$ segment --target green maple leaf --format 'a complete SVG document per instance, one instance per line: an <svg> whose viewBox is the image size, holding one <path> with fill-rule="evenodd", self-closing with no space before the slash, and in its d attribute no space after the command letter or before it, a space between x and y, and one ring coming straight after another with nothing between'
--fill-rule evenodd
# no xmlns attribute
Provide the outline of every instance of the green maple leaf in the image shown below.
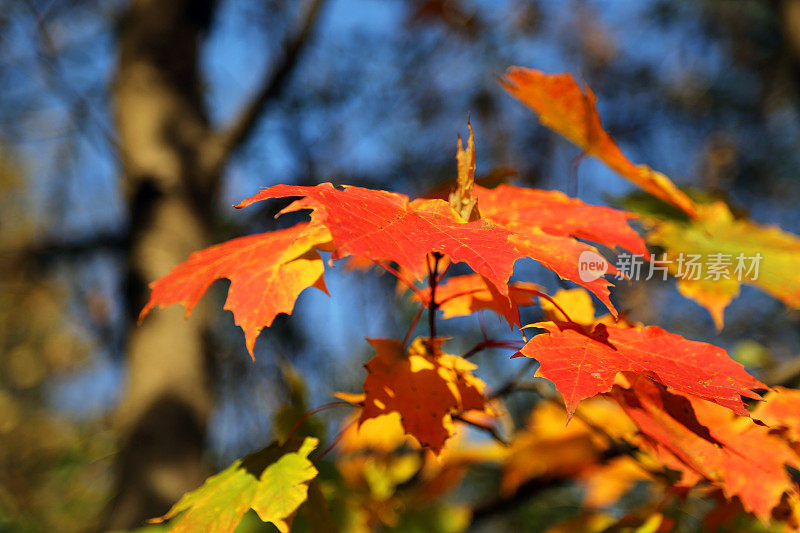
<svg viewBox="0 0 800 533"><path fill-rule="evenodd" d="M285 453L276 460L271 460L285 449L275 444L242 460L238 460L221 472L208 478L200 488L186 494L163 516L151 521L156 523L168 520L183 513L172 525L170 532L233 532L247 511L252 508L264 522L272 522L281 533L289 532L288 519L307 498L308 484L318 472L307 456L318 446L318 440L307 436L296 452Z"/></svg>

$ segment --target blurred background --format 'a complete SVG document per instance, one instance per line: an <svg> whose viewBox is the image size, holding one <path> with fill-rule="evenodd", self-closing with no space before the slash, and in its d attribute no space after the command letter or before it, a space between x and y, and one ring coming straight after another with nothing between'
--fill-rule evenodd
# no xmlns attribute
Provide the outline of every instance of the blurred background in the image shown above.
<svg viewBox="0 0 800 533"><path fill-rule="evenodd" d="M539 125L534 115L502 90L496 79L511 64L573 74L595 90L605 126L633 162L650 164L682 185L714 192L758 222L800 232L800 0L495 0L488 2L449 0L135 0L0 0L0 469L0 531L79 531L136 527L165 510L210 473L270 441L280 419L326 402L336 390L359 390L370 351L363 337L403 337L416 307L395 295L393 279L375 272L348 272L339 264L325 275L332 299L316 291L302 294L292 318L281 317L260 337L252 363L230 313L220 311L227 282L218 282L187 322L180 307L156 311L138 328L135 318L148 297L147 285L198 249L237 236L291 225L298 219L272 217L280 203L238 211L230 207L262 186L333 181L421 195L455 178L455 142L469 115L475 132L478 176L514 175L514 184L573 192L589 203L620 205L632 186L598 162L586 160L573 170L578 149ZM726 328L719 334L706 310L677 294L673 282L643 281L619 286L614 300L635 319L725 347L752 367L781 367L800 353L800 319L773 298L747 287L726 313ZM499 384L515 371L504 352L487 352L476 359L486 382ZM467 348L479 335L475 319L454 319L441 326ZM518 267L515 277L558 288L550 273L531 264ZM487 327L507 337L499 320L487 316Z"/></svg>

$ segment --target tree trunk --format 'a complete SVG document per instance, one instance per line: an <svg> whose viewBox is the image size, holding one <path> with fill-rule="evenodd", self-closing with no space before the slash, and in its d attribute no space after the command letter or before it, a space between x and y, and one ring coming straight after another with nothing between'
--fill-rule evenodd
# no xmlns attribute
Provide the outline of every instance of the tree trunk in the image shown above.
<svg viewBox="0 0 800 533"><path fill-rule="evenodd" d="M119 61L114 86L114 104L124 176L124 187L130 208L128 299L132 321L148 297L147 285L187 258L190 253L211 244L210 220L216 194L217 170L203 167L203 146L211 135L202 100L202 83L198 63L200 43L213 18L215 0L135 0L119 27ZM207 422L212 403L212 388L204 339L208 314L201 301L189 320L184 320L184 310L178 307L155 311L138 327L132 326L128 337L126 387L115 419L120 438L120 451L117 461L117 494L109 509L108 528L131 528L165 512L182 494L200 485L208 472L204 464L204 445Z"/></svg>

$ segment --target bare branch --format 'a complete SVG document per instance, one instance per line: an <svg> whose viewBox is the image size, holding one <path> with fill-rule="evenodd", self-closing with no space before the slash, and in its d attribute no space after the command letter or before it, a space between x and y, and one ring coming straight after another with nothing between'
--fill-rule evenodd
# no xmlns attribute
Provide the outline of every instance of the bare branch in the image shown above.
<svg viewBox="0 0 800 533"><path fill-rule="evenodd" d="M499 340L487 339L481 342L480 342L468 351L462 355L462 358L467 359L484 350L490 348L501 348L519 350L521 347L522 342L510 340Z"/></svg>
<svg viewBox="0 0 800 533"><path fill-rule="evenodd" d="M513 494L500 496L475 506L472 513L473 525L493 516L512 510L546 491L566 486L574 480L570 478L546 476L533 478L521 484ZM624 455L633 456L638 452L637 448L625 442L614 442L600 455L599 462L604 464L613 459Z"/></svg>
<svg viewBox="0 0 800 533"><path fill-rule="evenodd" d="M506 448L511 444L501 436L495 427L474 422L458 414L453 414L452 419L459 421L480 430L485 432L497 442Z"/></svg>
<svg viewBox="0 0 800 533"><path fill-rule="evenodd" d="M124 155L123 148L114 130L110 128L94 103L83 93L74 87L65 74L58 56L58 52L48 28L46 17L50 6L46 6L44 11L39 11L35 3L30 0L25 0L24 4L35 19L39 39L37 43L38 47L35 54L39 61L46 82L54 93L68 104L70 99L78 104L80 112L85 113L93 120L99 131L108 143L115 149L117 154ZM91 141L89 145L103 153Z"/></svg>
<svg viewBox="0 0 800 533"><path fill-rule="evenodd" d="M532 368L537 362L533 359L529 359L526 363L515 376L508 381L491 394L490 398L501 398L519 389L519 382Z"/></svg>
<svg viewBox="0 0 800 533"><path fill-rule="evenodd" d="M68 240L58 240L34 242L25 247L0 252L0 257L16 257L32 261L36 265L46 267L58 260L80 259L102 251L117 253L125 252L129 236L122 230L121 232L109 232L86 236L82 239Z"/></svg>
<svg viewBox="0 0 800 533"><path fill-rule="evenodd" d="M800 355L785 363L769 370L765 372L761 379L765 383L770 386L783 386L788 387L796 384L797 381L800 380Z"/></svg>
<svg viewBox="0 0 800 533"><path fill-rule="evenodd" d="M251 99L227 128L211 137L207 151L211 156L207 167L213 171L221 169L234 152L250 135L267 104L280 95L296 65L302 52L309 42L325 0L311 0L298 27L286 40L283 47L284 53L282 58L274 67Z"/></svg>
<svg viewBox="0 0 800 533"><path fill-rule="evenodd" d="M491 517L502 514L514 509L544 492L550 490L568 485L570 481L569 479L557 477L553 478L536 477L529 480L520 485L514 493L508 496L499 496L491 500L482 503L474 507L472 511L472 524L475 525Z"/></svg>

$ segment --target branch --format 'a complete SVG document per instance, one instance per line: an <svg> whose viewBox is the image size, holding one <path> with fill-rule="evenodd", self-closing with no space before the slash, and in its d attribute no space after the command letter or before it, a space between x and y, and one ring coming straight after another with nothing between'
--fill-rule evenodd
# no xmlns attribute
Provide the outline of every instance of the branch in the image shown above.
<svg viewBox="0 0 800 533"><path fill-rule="evenodd" d="M125 156L124 149L117 136L115 131L108 126L102 114L84 93L75 88L65 73L58 56L57 48L47 26L46 13L49 9L49 4L42 12L38 9L36 3L30 0L25 0L24 4L34 18L38 34L37 48L35 54L40 63L46 85L69 107L69 97L78 103L80 110L93 120L102 136L115 149L117 154ZM102 151L87 135L88 144L102 156Z"/></svg>
<svg viewBox="0 0 800 533"><path fill-rule="evenodd" d="M521 342L517 341L509 340L508 341L487 339L487 340L480 342L468 351L462 355L462 358L467 359L479 352L488 348L503 348L519 350Z"/></svg>
<svg viewBox="0 0 800 533"><path fill-rule="evenodd" d="M800 355L789 361L767 371L762 375L762 381L769 386L782 386L789 387L795 385L800 378Z"/></svg>
<svg viewBox="0 0 800 533"><path fill-rule="evenodd" d="M17 249L3 250L0 255L7 257L17 257L32 261L35 265L47 266L55 261L62 259L74 259L103 251L116 252L120 253L126 250L128 242L128 236L123 232L118 233L110 232L96 235L90 235L83 239L64 241L58 240L35 242Z"/></svg>
<svg viewBox="0 0 800 533"><path fill-rule="evenodd" d="M427 306L424 304L420 304L419 308L412 321L403 340L403 344L404 350L408 343L408 342L421 316L422 312Z"/></svg>
<svg viewBox="0 0 800 533"><path fill-rule="evenodd" d="M550 477L535 477L521 484L513 494L498 497L473 507L472 520L472 525L490 517L513 509L545 491L565 486L574 480L574 478ZM602 465L617 457L636 453L637 448L624 442L615 442L600 455L599 461Z"/></svg>
<svg viewBox="0 0 800 533"><path fill-rule="evenodd" d="M311 416L325 410L340 406L348 406L353 407L352 403L344 401L333 401L325 404L305 413L297 420L288 433L283 442L288 442L304 422Z"/></svg>
<svg viewBox="0 0 800 533"><path fill-rule="evenodd" d="M571 480L562 478L549 478L537 477L529 480L520 485L514 493L508 496L501 496L478 505L473 508L472 517L472 524L473 526L479 522L486 519L513 509L531 499L535 496L551 489L562 487L568 484Z"/></svg>
<svg viewBox="0 0 800 533"><path fill-rule="evenodd" d="M359 420L354 419L348 423L338 434L329 445L316 456L313 462L315 466L337 445L344 436L347 431Z"/></svg>
<svg viewBox="0 0 800 533"><path fill-rule="evenodd" d="M519 389L519 382L532 368L536 364L536 360L532 359L529 359L520 371L512 378L490 395L490 398L494 399L503 397Z"/></svg>
<svg viewBox="0 0 800 533"><path fill-rule="evenodd" d="M252 132L267 104L272 100L280 95L297 64L302 52L308 44L321 10L324 0L310 0L310 4L307 9L298 28L285 42L283 47L284 55L265 79L248 104L246 104L230 125L222 131L212 136L209 143L211 157L208 168L214 170L220 170L236 150L248 137Z"/></svg>
<svg viewBox="0 0 800 533"><path fill-rule="evenodd" d="M451 418L485 432L497 442L506 448L511 444L501 436L495 427L488 425L483 425L465 418L459 414L452 414Z"/></svg>
<svg viewBox="0 0 800 533"><path fill-rule="evenodd" d="M426 255L426 262L428 263L428 267L430 292L430 299L428 303L428 312L430 336L431 343L436 336L436 312L438 308L436 301L437 278L439 262L442 256L437 252L433 252L434 263L432 267Z"/></svg>

